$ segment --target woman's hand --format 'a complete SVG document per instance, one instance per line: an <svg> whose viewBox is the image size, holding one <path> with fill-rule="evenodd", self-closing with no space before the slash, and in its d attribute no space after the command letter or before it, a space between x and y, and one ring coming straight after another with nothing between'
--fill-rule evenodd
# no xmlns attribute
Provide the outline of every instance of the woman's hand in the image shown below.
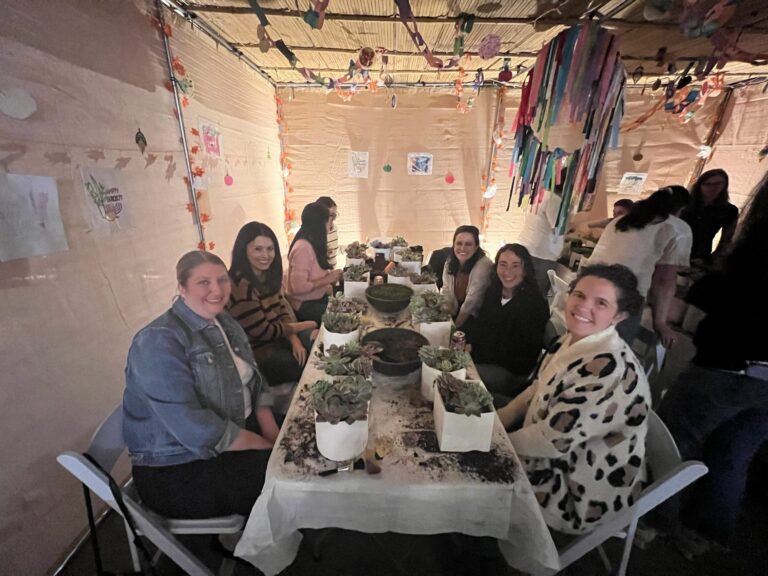
<svg viewBox="0 0 768 576"><path fill-rule="evenodd" d="M334 285L338 283L342 279L343 275L343 270L339 269L334 269L328 273L328 277L330 277L329 284Z"/></svg>
<svg viewBox="0 0 768 576"><path fill-rule="evenodd" d="M305 330L312 330L318 327L316 322L312 321L303 321L299 322L292 322L288 323L289 328L289 332L288 337L298 334Z"/></svg>
<svg viewBox="0 0 768 576"><path fill-rule="evenodd" d="M319 334L319 329L314 329L310 334L310 340L314 342L317 338Z"/></svg>
<svg viewBox="0 0 768 576"><path fill-rule="evenodd" d="M294 333L289 338L292 348L292 352L293 356L298 363L302 366L305 364L307 357L307 352L300 340ZM308 322L311 324L316 324L313 322Z"/></svg>
<svg viewBox="0 0 768 576"><path fill-rule="evenodd" d="M226 450L227 451L260 450L268 450L273 448L274 440L271 441L263 436L250 431L249 430L241 429L237 436Z"/></svg>

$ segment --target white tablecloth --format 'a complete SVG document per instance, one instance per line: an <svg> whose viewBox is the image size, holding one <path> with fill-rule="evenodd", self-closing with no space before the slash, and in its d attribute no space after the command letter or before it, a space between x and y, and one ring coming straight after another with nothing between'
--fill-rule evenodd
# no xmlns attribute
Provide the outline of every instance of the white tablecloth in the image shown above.
<svg viewBox="0 0 768 576"><path fill-rule="evenodd" d="M313 359L308 362L269 462L264 489L254 506L235 554L253 564L268 576L276 575L291 564L296 557L302 536L298 529L336 527L370 533L393 532L419 534L458 532L474 536L489 536L499 539L500 548L510 565L527 572L537 572L558 566L558 555L527 478L500 422L497 417L490 453L441 453L438 448L431 408L421 400L418 384L419 371L411 375L409 385L399 389L391 384L404 381L374 376L375 386L369 422L371 445L381 446L386 455L378 462L382 469L381 474L369 475L363 469L320 477L317 472L335 468L335 464L318 454L315 440L313 412L307 388L323 375Z"/></svg>

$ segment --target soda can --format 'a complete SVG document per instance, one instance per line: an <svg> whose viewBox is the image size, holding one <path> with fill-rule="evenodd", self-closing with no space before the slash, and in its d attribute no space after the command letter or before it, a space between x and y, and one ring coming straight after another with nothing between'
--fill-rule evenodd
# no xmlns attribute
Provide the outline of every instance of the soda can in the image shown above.
<svg viewBox="0 0 768 576"><path fill-rule="evenodd" d="M460 351L464 351L466 347L466 336L464 332L460 331L455 331L451 338L451 349Z"/></svg>

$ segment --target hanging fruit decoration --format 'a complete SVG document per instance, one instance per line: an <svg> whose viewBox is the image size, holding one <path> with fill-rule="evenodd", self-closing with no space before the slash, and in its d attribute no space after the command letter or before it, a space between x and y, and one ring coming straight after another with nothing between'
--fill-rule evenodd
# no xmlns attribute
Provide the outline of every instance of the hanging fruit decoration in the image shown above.
<svg viewBox="0 0 768 576"><path fill-rule="evenodd" d="M139 128L135 136L135 142L139 149L141 154L143 154L148 144L145 136Z"/></svg>
<svg viewBox="0 0 768 576"><path fill-rule="evenodd" d="M386 173L390 173L392 170L392 166L388 163L383 166L383 171Z"/></svg>
<svg viewBox="0 0 768 576"><path fill-rule="evenodd" d="M505 58L503 62L503 67L498 76L498 80L502 82L509 82L513 79L513 74L510 68L510 58Z"/></svg>
<svg viewBox="0 0 768 576"><path fill-rule="evenodd" d="M369 47L363 47L359 52L358 56L358 60L363 68L370 68L373 63L375 55L375 51Z"/></svg>
<svg viewBox="0 0 768 576"><path fill-rule="evenodd" d="M478 55L483 59L489 59L495 57L499 53L501 46L501 38L498 36L493 34L489 34L481 40L478 50Z"/></svg>
<svg viewBox="0 0 768 576"><path fill-rule="evenodd" d="M445 182L448 184L452 184L455 182L455 178L451 172L448 172L445 176Z"/></svg>

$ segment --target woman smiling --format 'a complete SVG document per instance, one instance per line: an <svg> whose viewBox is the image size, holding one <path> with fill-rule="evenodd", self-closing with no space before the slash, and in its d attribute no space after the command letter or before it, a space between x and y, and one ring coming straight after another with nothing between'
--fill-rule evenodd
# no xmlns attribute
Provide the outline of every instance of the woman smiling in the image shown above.
<svg viewBox="0 0 768 576"><path fill-rule="evenodd" d="M551 347L543 359L534 383L499 412L500 419L506 427L523 424L509 435L527 473L548 525L559 531L576 534L590 531L627 506L631 506L641 490L645 474L645 442L650 395L647 379L632 351L616 332L615 325L628 315L637 312L642 302L637 287L637 277L627 268L620 265L598 265L584 268L572 285L566 304L566 321L568 332Z"/></svg>

